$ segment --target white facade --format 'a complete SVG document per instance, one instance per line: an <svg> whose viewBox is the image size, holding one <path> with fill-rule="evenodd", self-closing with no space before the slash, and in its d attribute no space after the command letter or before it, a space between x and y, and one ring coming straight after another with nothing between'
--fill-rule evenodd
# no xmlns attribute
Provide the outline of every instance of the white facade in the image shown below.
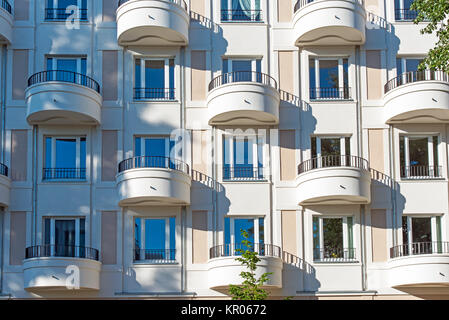
<svg viewBox="0 0 449 320"><path fill-rule="evenodd" d="M202 298L229 298L226 286L240 282L234 250L238 248L239 226L249 224L260 260L258 273L273 272L266 286L272 297L405 299L449 297L448 141L449 135L449 76L431 71L402 76L415 59L425 57L436 37L419 33L423 25L415 25L408 19L413 12L396 8L393 0L298 0L251 0L251 8L243 8L245 1L229 0L225 9L219 0L88 0L78 13L46 7L46 1L8 0L12 8L0 8L1 157L0 190L0 298Z"/></svg>

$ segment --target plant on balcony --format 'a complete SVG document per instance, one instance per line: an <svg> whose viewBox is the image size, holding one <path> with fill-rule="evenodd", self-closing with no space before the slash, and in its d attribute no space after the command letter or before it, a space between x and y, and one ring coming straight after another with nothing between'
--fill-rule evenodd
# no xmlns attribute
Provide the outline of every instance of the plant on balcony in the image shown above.
<svg viewBox="0 0 449 320"><path fill-rule="evenodd" d="M244 239L241 244L246 248L246 250L240 249L236 249L237 253L241 254L241 257L235 259L240 262L241 262L242 266L246 267L247 271L242 271L240 274L241 278L244 280L241 285L230 285L230 290L229 290L233 300L264 300L268 297L269 293L261 287L269 280L268 276L272 273L263 273L259 279L256 278L255 272L257 269L257 263L261 261L257 254L253 248L253 244L248 240L249 236L247 231L241 229L241 234Z"/></svg>
<svg viewBox="0 0 449 320"><path fill-rule="evenodd" d="M421 30L421 34L432 34L435 30L438 40L434 48L429 51L428 57L423 60L419 67L420 70L429 69L438 70L442 70L449 73L449 1L445 0L415 0L409 9L415 10L419 13L414 21L415 24L425 21L430 23Z"/></svg>

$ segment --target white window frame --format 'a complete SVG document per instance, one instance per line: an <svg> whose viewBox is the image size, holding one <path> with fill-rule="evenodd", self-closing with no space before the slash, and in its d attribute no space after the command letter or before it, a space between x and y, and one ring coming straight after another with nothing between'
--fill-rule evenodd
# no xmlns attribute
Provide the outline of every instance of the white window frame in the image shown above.
<svg viewBox="0 0 449 320"><path fill-rule="evenodd" d="M324 249L324 238L323 219L342 219L343 237L343 250L348 249L356 249L355 237L353 237L353 248L349 248L349 241L348 228L347 219L352 217L352 230L354 235L355 216L313 216L312 221L312 230L313 228L313 218L318 218L319 224L319 231L320 249ZM320 251L320 258L319 262L339 262L339 259L344 260L350 260L357 261L356 252L354 252L354 259L336 258L324 258L323 251ZM312 257L314 257L314 253L312 251ZM312 244L313 250L315 249Z"/></svg>
<svg viewBox="0 0 449 320"><path fill-rule="evenodd" d="M165 248L159 248L162 250L176 250L176 242L175 244L175 248L170 248L170 219L175 218L175 238L176 236L176 216L170 216L168 217L134 217L133 221L135 226L135 219L141 219L140 232L140 244L144 247L139 249L145 250L150 248L146 248L145 238L145 234L146 220L165 220ZM143 262L148 263L161 264L161 261L157 259L144 259L137 261L135 263ZM135 227L133 231L134 235L133 241L136 239L135 231ZM175 260L177 260L177 252L175 255ZM169 262L165 262L162 264L166 264Z"/></svg>
<svg viewBox="0 0 449 320"><path fill-rule="evenodd" d="M265 224L265 217L261 216L255 217L248 217L240 216L236 217L232 216L228 216L225 218L229 218L230 230L230 244L236 244L235 239L235 220L244 219L251 220L252 218L254 225L254 242L255 244L259 244L259 219L264 219L264 226ZM266 236L264 233L264 238L265 240Z"/></svg>
<svg viewBox="0 0 449 320"><path fill-rule="evenodd" d="M136 139L139 138L141 139L141 147L140 145L141 151L141 156L145 156L146 153L144 152L146 151L145 140L149 140L154 139L152 140L160 139L164 139L165 141L165 155L166 157L170 157L170 137L168 136L135 136L134 139L134 143L136 143ZM136 154L136 146L135 144L134 150L134 154Z"/></svg>
<svg viewBox="0 0 449 320"><path fill-rule="evenodd" d="M87 137L85 136L44 136L44 138L45 142L47 138L51 138L51 168L56 168L56 140L61 139L76 139L76 168L72 168L74 169L83 169L81 168L80 168L81 158L81 147L80 143L82 138L86 139L86 159L88 154L87 145ZM46 159L47 159L46 149L43 151L45 152L45 156L44 167L45 168ZM86 160L86 168L87 166L87 158Z"/></svg>
<svg viewBox="0 0 449 320"><path fill-rule="evenodd" d="M316 139L316 149L318 161L318 166L321 167L322 165L322 157L321 159L322 153L321 144L321 140L330 139L340 139L340 150L341 162L342 166L346 166L346 157L344 157L346 154L346 138L351 138L348 136L314 136Z"/></svg>
<svg viewBox="0 0 449 320"><path fill-rule="evenodd" d="M252 145L251 151L252 153L252 165L254 170L259 167L259 149L262 153L262 162L264 172L268 167L268 157L267 155L269 146L267 142L267 138L265 134L264 134L257 131L253 134L249 134L245 133L239 134L224 134L223 139L227 141L224 143L223 154L223 161L229 160L229 163L223 163L228 164L230 168L235 168L234 158L234 154L237 150L234 150L234 140L241 140L248 139L248 145ZM234 179L233 174L230 174L230 179L233 180ZM229 152L229 156L226 156L228 152ZM228 146L229 150L225 147Z"/></svg>
<svg viewBox="0 0 449 320"><path fill-rule="evenodd" d="M81 231L80 224L80 220L84 218L86 224L87 219L84 215L83 217L44 217L44 229L43 227L44 231L43 243L45 243L46 234L47 230L45 228L45 220L50 220L50 240L51 256L54 256L55 252L56 239L55 238L56 224L56 220L76 221L75 222L75 245L76 247L80 247L80 229ZM87 239L85 234L85 244ZM86 229L86 225L85 226L85 230Z"/></svg>
<svg viewBox="0 0 449 320"><path fill-rule="evenodd" d="M431 220L431 239L432 243L438 241L436 240L438 236L437 225L437 217L442 217L435 215L431 216L413 215L404 215L407 219L407 231L408 241L407 243L410 249L413 242L413 230L412 219L415 218L430 218Z"/></svg>
<svg viewBox="0 0 449 320"><path fill-rule="evenodd" d="M434 155L434 151L433 138L436 137L438 138L437 153L439 159L440 157L438 147L440 143L440 139L439 135L400 135L405 138L404 139L404 158L406 167L411 167L410 160L410 146L409 144L410 138L424 139L427 138L428 140L428 157L429 167L434 167L435 162ZM403 178L409 178L412 176L406 176Z"/></svg>
<svg viewBox="0 0 449 320"><path fill-rule="evenodd" d="M332 61L338 61L338 73L339 89L344 87L344 59L348 59L348 87L349 85L349 57L325 57L314 56L309 58L314 60L315 74L315 84L316 88L321 88L320 79L320 61L325 61L323 60ZM316 94L316 98L320 98L320 95L318 91ZM309 71L310 73L310 69L309 67ZM310 82L309 85L310 87Z"/></svg>
<svg viewBox="0 0 449 320"><path fill-rule="evenodd" d="M164 61L164 89L169 89L170 87L170 60L175 60L175 58L173 57L160 57L158 58L154 57L150 58L146 57L135 57L134 64L134 71L136 67L136 60L140 60L141 63L140 68L140 84L135 84L135 87L143 88L147 88L146 84L145 69L146 61ZM176 74L175 76L174 87L176 87ZM135 80L135 75L134 77L134 82Z"/></svg>

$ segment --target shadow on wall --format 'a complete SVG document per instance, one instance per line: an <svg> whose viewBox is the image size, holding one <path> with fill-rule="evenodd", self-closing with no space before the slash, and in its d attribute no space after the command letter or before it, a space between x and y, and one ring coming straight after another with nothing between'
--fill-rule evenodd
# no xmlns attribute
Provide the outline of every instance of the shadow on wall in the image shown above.
<svg viewBox="0 0 449 320"><path fill-rule="evenodd" d="M181 281L181 267L172 268L165 265L148 265L146 268L142 266L137 268L129 267L126 268L124 283L124 291L130 293L177 293L181 293L181 289L180 285Z"/></svg>
<svg viewBox="0 0 449 320"><path fill-rule="evenodd" d="M310 264L304 260L296 256L284 251L283 254L283 290L287 291L287 295L296 296L297 293L303 291L317 291L321 286L321 284L316 277L316 269Z"/></svg>

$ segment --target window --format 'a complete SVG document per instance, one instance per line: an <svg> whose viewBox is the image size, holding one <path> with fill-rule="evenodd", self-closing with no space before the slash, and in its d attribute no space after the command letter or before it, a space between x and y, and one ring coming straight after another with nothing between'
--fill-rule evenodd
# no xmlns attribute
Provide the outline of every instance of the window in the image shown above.
<svg viewBox="0 0 449 320"><path fill-rule="evenodd" d="M410 9L411 6L414 1L415 0L395 0L395 20L398 21L410 21L414 20L417 16L418 12Z"/></svg>
<svg viewBox="0 0 449 320"><path fill-rule="evenodd" d="M348 58L309 58L309 74L310 96L310 100L327 99L350 99L350 93L348 75Z"/></svg>
<svg viewBox="0 0 449 320"><path fill-rule="evenodd" d="M353 217L313 217L313 259L317 262L348 262L355 261L354 237L353 232Z"/></svg>
<svg viewBox="0 0 449 320"><path fill-rule="evenodd" d="M326 167L343 166L351 164L350 137L340 137L311 137L312 170L315 168Z"/></svg>
<svg viewBox="0 0 449 320"><path fill-rule="evenodd" d="M79 257L81 258L86 257L85 238L85 218L64 218L44 218L44 239L46 254L48 256L75 257Z"/></svg>
<svg viewBox="0 0 449 320"><path fill-rule="evenodd" d="M439 139L438 136L400 136L400 154L401 178L411 179L442 178L442 171L439 165L438 148L438 143Z"/></svg>
<svg viewBox="0 0 449 320"><path fill-rule="evenodd" d="M241 233L241 230L245 230L248 234L248 241L253 244L253 249L259 253L259 255L264 255L265 246L264 237L264 218L234 218L227 217L225 220L225 242L225 249L226 255L238 255L237 249L246 250L248 248L241 243L244 239Z"/></svg>
<svg viewBox="0 0 449 320"><path fill-rule="evenodd" d="M418 70L419 65L423 59L421 58L407 58L401 57L403 58L397 58L396 60L397 74L398 76L406 72L414 72Z"/></svg>
<svg viewBox="0 0 449 320"><path fill-rule="evenodd" d="M85 57L47 57L47 71L54 71L47 74L47 80L49 81L53 80L67 82L76 83L87 86L87 78L85 77L79 76L79 74L86 75L87 71L87 61Z"/></svg>
<svg viewBox="0 0 449 320"><path fill-rule="evenodd" d="M62 21L69 19L73 19L76 21L87 21L87 0L46 0L45 20ZM78 7L77 11L73 6Z"/></svg>
<svg viewBox="0 0 449 320"><path fill-rule="evenodd" d="M223 180L260 180L264 179L264 155L265 137L262 135L253 135L245 136L223 136Z"/></svg>
<svg viewBox="0 0 449 320"><path fill-rule="evenodd" d="M176 167L174 162L176 157L172 156L171 152L174 148L175 142L168 137L155 136L157 137L135 137L135 154L136 168L142 167L151 168L170 168L175 169Z"/></svg>
<svg viewBox="0 0 449 320"><path fill-rule="evenodd" d="M223 63L222 68L224 77L223 79L223 83L240 82L250 81L255 82L262 82L261 69L261 59L223 59Z"/></svg>
<svg viewBox="0 0 449 320"><path fill-rule="evenodd" d="M247 22L249 21L258 22L262 21L261 9L260 0L221 0L221 22L236 21L242 21Z"/></svg>
<svg viewBox="0 0 449 320"><path fill-rule="evenodd" d="M174 69L175 71L174 59L135 59L135 77L134 100L175 100L175 84Z"/></svg>
<svg viewBox="0 0 449 320"><path fill-rule="evenodd" d="M86 180L86 137L45 137L45 154L43 174L43 180L64 180L69 179Z"/></svg>
<svg viewBox="0 0 449 320"><path fill-rule="evenodd" d="M441 217L439 216L426 217L408 216L402 216L402 223L403 249L405 255L412 254L427 254L439 252L440 253L442 252L441 231Z"/></svg>
<svg viewBox="0 0 449 320"><path fill-rule="evenodd" d="M134 218L134 234L135 236L134 261L147 261L153 263L168 263L176 261L176 219L173 217L169 217L165 218Z"/></svg>

